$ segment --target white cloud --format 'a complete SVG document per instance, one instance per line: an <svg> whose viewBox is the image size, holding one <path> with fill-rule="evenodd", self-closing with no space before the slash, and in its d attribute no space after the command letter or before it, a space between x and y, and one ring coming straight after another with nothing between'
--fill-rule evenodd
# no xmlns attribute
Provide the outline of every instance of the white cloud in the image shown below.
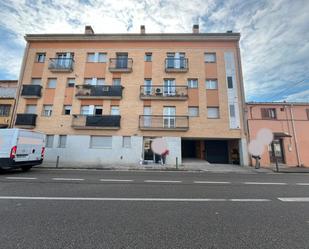
<svg viewBox="0 0 309 249"><path fill-rule="evenodd" d="M297 93L288 95L288 96L281 100L283 101L300 102L309 102L309 90L304 90L304 91Z"/></svg>

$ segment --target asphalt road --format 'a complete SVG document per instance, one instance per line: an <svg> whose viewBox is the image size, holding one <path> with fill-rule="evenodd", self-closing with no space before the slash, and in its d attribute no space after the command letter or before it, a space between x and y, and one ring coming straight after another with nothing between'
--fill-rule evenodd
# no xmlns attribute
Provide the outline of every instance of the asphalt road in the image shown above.
<svg viewBox="0 0 309 249"><path fill-rule="evenodd" d="M58 170L34 169L26 174L19 171L0 174L0 249L27 248L31 249L58 248L182 248L231 248L282 248L309 248L309 174L270 174L262 173L252 174L228 173L151 172L77 170Z"/></svg>

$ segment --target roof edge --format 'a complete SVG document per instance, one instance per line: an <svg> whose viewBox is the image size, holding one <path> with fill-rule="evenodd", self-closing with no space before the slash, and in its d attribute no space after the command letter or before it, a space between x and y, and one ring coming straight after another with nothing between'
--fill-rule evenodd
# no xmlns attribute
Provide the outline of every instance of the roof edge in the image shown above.
<svg viewBox="0 0 309 249"><path fill-rule="evenodd" d="M309 107L309 102L286 102L282 101L284 102L246 102L246 105L308 105Z"/></svg>

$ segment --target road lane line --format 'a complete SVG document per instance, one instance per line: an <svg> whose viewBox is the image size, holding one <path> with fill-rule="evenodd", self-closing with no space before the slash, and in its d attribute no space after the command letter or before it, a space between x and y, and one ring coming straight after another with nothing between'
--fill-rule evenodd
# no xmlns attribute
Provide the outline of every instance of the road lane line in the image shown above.
<svg viewBox="0 0 309 249"><path fill-rule="evenodd" d="M6 177L6 179L17 180L35 180L38 178L30 177Z"/></svg>
<svg viewBox="0 0 309 249"><path fill-rule="evenodd" d="M251 185L287 185L287 183L277 182L244 182L244 184Z"/></svg>
<svg viewBox="0 0 309 249"><path fill-rule="evenodd" d="M220 181L222 182L218 181L194 181L194 183L199 184L231 184L231 182L224 182Z"/></svg>
<svg viewBox="0 0 309 249"><path fill-rule="evenodd" d="M150 183L180 183L183 181L179 181L165 180L146 180L143 182Z"/></svg>
<svg viewBox="0 0 309 249"><path fill-rule="evenodd" d="M76 178L52 178L52 180L59 181L83 181L86 179Z"/></svg>
<svg viewBox="0 0 309 249"><path fill-rule="evenodd" d="M281 198L277 198L281 201L286 202L309 202L309 197L291 197L285 198L287 197L283 197Z"/></svg>
<svg viewBox="0 0 309 249"><path fill-rule="evenodd" d="M268 199L235 199L213 198L111 198L89 197L44 197L16 196L0 196L0 200L47 200L80 201L128 201L151 202L257 202L272 201Z"/></svg>
<svg viewBox="0 0 309 249"><path fill-rule="evenodd" d="M309 186L309 183L296 183L296 185L303 186Z"/></svg>
<svg viewBox="0 0 309 249"><path fill-rule="evenodd" d="M100 181L105 182L131 182L134 180L124 179L100 179Z"/></svg>

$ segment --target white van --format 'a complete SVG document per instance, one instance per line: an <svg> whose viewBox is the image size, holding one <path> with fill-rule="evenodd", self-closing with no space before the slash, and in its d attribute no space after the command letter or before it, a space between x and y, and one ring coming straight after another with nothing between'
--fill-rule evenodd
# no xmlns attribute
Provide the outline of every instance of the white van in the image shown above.
<svg viewBox="0 0 309 249"><path fill-rule="evenodd" d="M44 155L45 149L45 136L43 133L27 130L15 128L10 129L0 129L0 169L20 168L24 171L30 170L32 166L38 165L42 163Z"/></svg>

